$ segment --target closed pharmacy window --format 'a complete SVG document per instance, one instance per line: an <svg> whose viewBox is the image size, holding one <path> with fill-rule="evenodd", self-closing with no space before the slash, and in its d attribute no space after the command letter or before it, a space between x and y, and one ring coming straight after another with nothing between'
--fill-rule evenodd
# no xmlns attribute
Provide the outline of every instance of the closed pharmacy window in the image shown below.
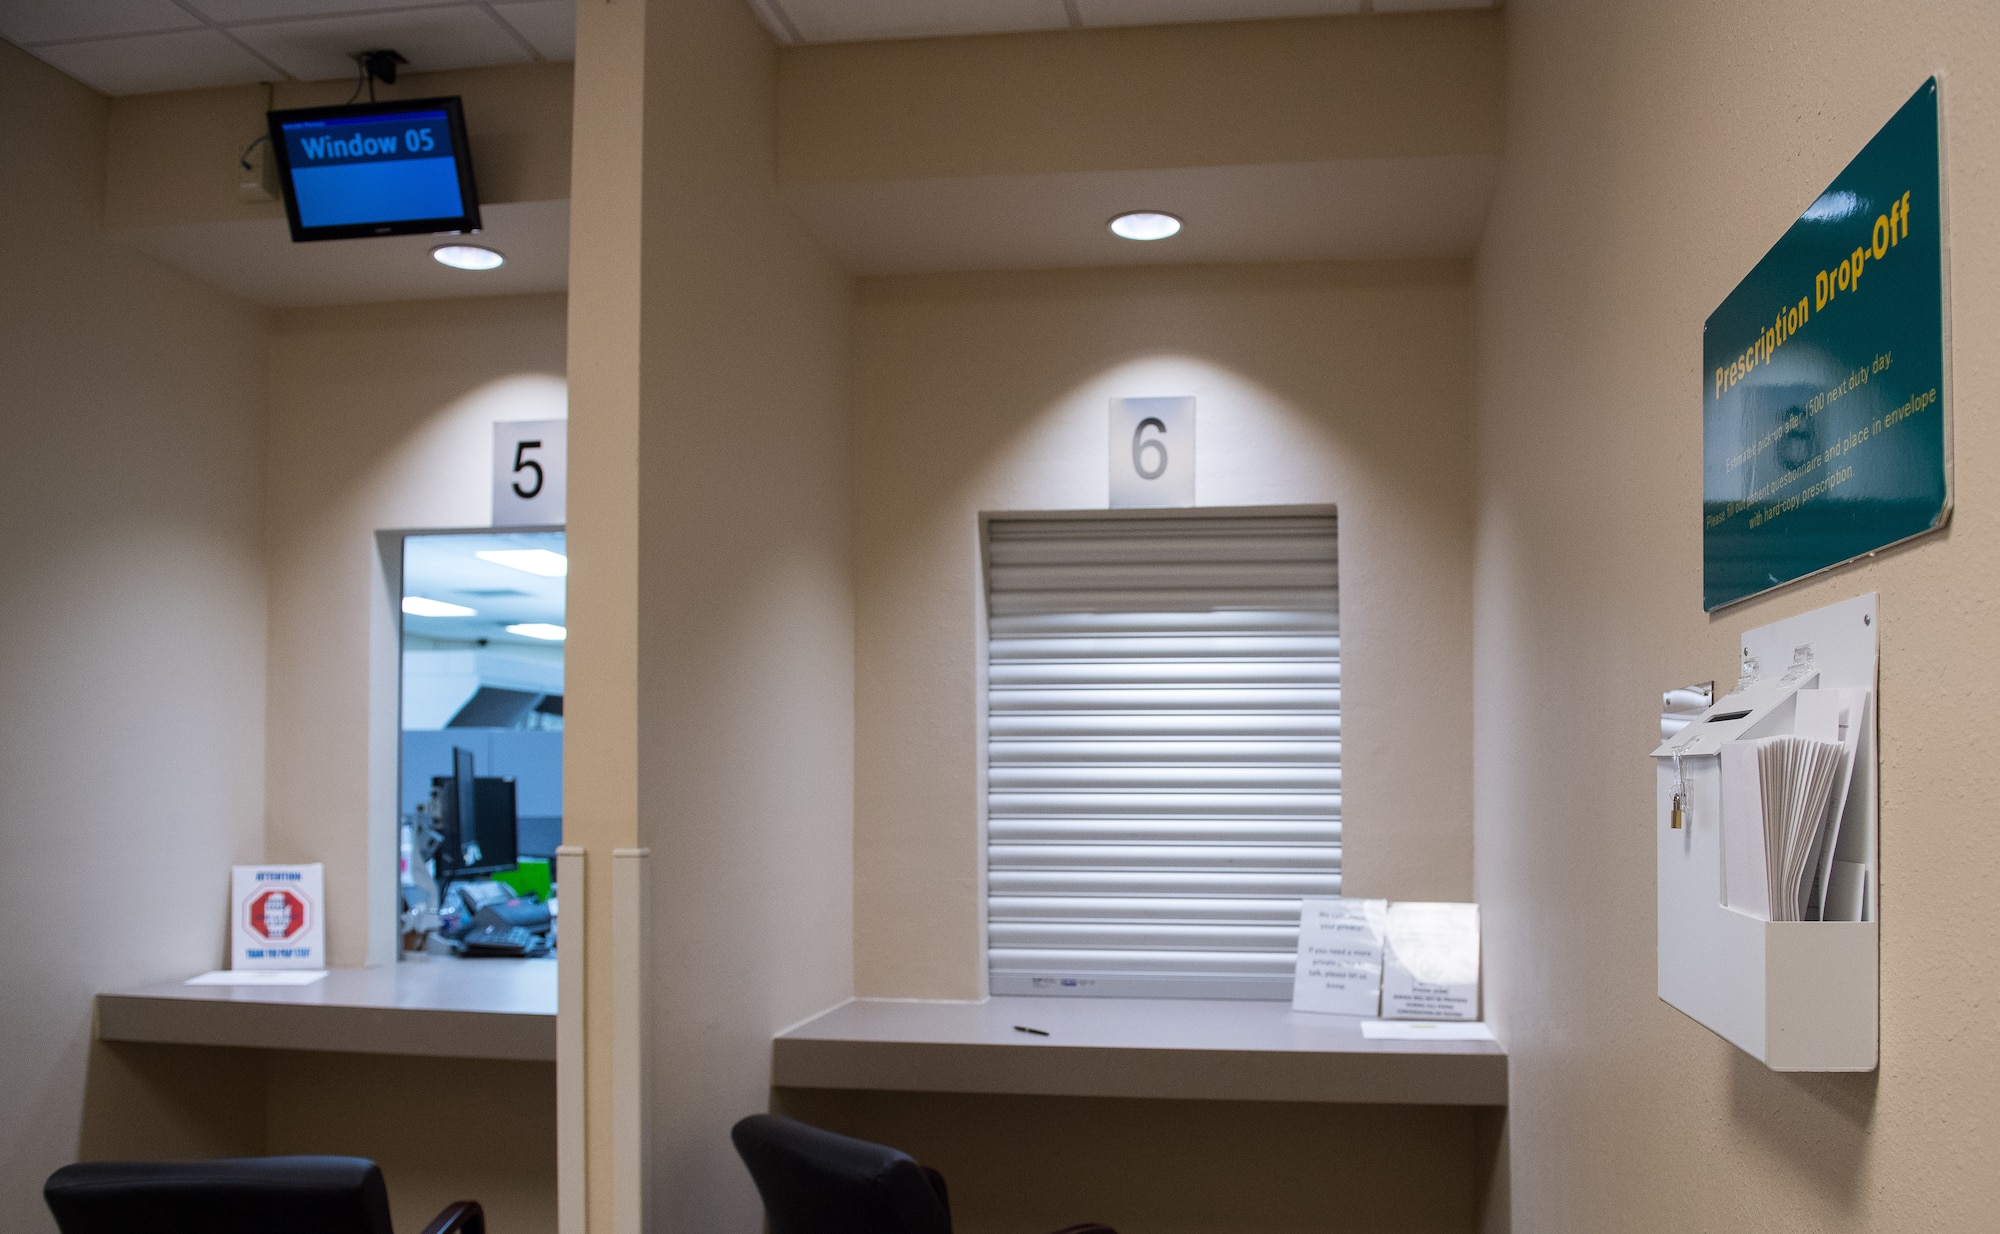
<svg viewBox="0 0 2000 1234"><path fill-rule="evenodd" d="M988 953L993 993L1289 999L1302 896L1339 895L1341 880L1340 646L1334 516L1214 514L1157 517L997 518L988 522Z"/></svg>

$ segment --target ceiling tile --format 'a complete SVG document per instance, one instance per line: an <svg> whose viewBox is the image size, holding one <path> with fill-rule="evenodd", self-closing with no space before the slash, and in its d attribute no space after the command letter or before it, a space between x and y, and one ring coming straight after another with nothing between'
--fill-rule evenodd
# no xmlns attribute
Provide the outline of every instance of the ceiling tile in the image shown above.
<svg viewBox="0 0 2000 1234"><path fill-rule="evenodd" d="M506 30L480 7L449 7L233 27L236 36L294 76L307 80L333 80L354 74L353 54L375 48L395 48L409 60L408 72L422 72L527 62L533 59Z"/></svg>
<svg viewBox="0 0 2000 1234"><path fill-rule="evenodd" d="M262 21L337 15L366 11L434 7L455 0L186 0L189 5L211 19L225 24L250 21Z"/></svg>
<svg viewBox="0 0 2000 1234"><path fill-rule="evenodd" d="M0 36L17 44L166 31L199 27L200 21L169 0L62 0L58 4L45 0L0 0Z"/></svg>
<svg viewBox="0 0 2000 1234"><path fill-rule="evenodd" d="M44 46L33 49L33 53L68 75L104 93L123 95L239 84L278 79L278 74L219 31L203 29L190 31Z"/></svg>
<svg viewBox="0 0 2000 1234"><path fill-rule="evenodd" d="M542 57L555 61L573 61L575 57L575 0L527 0L519 3L494 3L493 10L531 44Z"/></svg>
<svg viewBox="0 0 2000 1234"><path fill-rule="evenodd" d="M1069 23L1061 0L775 0L807 43L977 34L1066 28Z"/></svg>
<svg viewBox="0 0 2000 1234"><path fill-rule="evenodd" d="M1165 24L1358 14L1361 0L1077 0L1080 17L1086 27Z"/></svg>

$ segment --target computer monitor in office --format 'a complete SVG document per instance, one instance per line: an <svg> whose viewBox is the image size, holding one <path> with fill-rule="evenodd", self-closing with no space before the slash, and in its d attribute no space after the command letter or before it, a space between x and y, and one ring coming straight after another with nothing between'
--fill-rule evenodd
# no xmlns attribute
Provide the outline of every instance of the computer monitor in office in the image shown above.
<svg viewBox="0 0 2000 1234"><path fill-rule="evenodd" d="M441 883L468 877L512 870L518 865L518 827L515 780L509 778L476 776L473 753L460 748L453 748L453 775L432 780L441 808L438 822L444 838L436 853L436 875Z"/></svg>

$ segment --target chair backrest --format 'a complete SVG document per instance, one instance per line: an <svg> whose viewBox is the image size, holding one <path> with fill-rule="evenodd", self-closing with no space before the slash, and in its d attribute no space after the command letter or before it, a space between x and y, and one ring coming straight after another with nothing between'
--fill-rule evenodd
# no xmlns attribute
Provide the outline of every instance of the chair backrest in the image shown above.
<svg viewBox="0 0 2000 1234"><path fill-rule="evenodd" d="M755 1115L737 1122L731 1136L764 1201L770 1234L951 1234L948 1204L937 1176L898 1150L771 1115Z"/></svg>
<svg viewBox="0 0 2000 1234"><path fill-rule="evenodd" d="M369 1160L347 1157L311 1156L176 1162L103 1162L74 1164L57 1170L46 1182L43 1194L62 1234L327 1234L392 1234L386 1189L380 1169Z"/></svg>

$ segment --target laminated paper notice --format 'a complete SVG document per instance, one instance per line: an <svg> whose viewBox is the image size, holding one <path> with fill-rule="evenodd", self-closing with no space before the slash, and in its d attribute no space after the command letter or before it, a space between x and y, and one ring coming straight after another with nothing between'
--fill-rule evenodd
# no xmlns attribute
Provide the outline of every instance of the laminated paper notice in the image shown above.
<svg viewBox="0 0 2000 1234"><path fill-rule="evenodd" d="M1479 1019L1479 917L1477 904L1400 902L1389 906L1383 974L1382 1018L1403 1020L1468 1021Z"/></svg>
<svg viewBox="0 0 2000 1234"><path fill-rule="evenodd" d="M232 879L232 970L325 968L322 864L303 865L235 866Z"/></svg>
<svg viewBox="0 0 2000 1234"><path fill-rule="evenodd" d="M1388 917L1387 901L1308 897L1303 903L1292 1006L1295 1010L1375 1017L1378 1010L1383 971L1384 941Z"/></svg>

